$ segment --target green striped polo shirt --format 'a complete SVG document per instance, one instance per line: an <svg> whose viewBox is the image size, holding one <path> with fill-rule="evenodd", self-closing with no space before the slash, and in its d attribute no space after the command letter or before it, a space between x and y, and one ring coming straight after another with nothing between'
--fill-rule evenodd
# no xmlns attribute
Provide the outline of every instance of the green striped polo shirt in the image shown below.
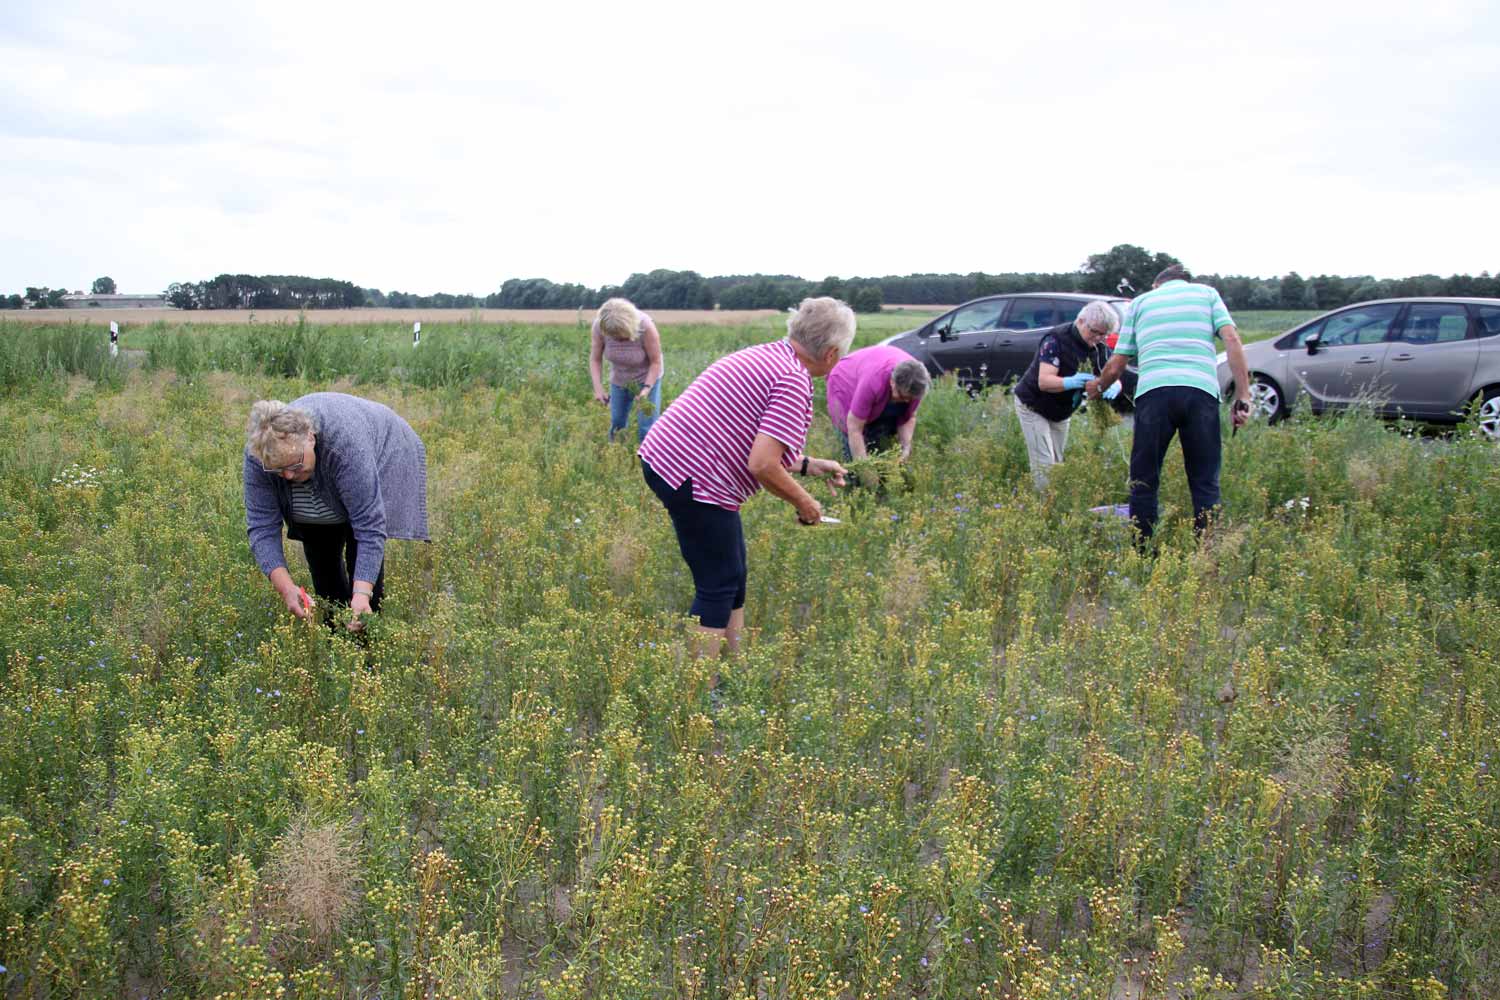
<svg viewBox="0 0 1500 1000"><path fill-rule="evenodd" d="M1136 396L1140 396L1156 388L1177 385L1197 388L1219 399L1214 337L1218 330L1234 323L1218 291L1210 286L1173 279L1136 298L1131 302L1114 352L1136 358L1139 375Z"/></svg>

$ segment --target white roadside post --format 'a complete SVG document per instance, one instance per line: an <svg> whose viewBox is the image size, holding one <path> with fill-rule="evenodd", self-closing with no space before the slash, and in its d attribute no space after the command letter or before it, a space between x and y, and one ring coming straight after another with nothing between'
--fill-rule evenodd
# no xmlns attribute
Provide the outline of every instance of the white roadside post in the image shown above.
<svg viewBox="0 0 1500 1000"><path fill-rule="evenodd" d="M421 321L415 321L413 325L413 348L419 346L420 341Z"/></svg>
<svg viewBox="0 0 1500 1000"><path fill-rule="evenodd" d="M118 357L119 349L118 345L119 329L117 321L110 321L109 348L110 357L114 358Z"/></svg>

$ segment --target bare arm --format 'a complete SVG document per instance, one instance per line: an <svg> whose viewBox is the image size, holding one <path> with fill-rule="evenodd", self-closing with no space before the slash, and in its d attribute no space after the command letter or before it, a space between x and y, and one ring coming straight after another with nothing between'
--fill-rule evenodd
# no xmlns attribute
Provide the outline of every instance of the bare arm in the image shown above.
<svg viewBox="0 0 1500 1000"><path fill-rule="evenodd" d="M911 450L916 418L914 411L897 429L897 438L901 456L903 460L909 457Z"/></svg>
<svg viewBox="0 0 1500 1000"><path fill-rule="evenodd" d="M1051 393L1061 393L1066 389L1055 365L1044 362L1038 362L1038 385L1041 391Z"/></svg>
<svg viewBox="0 0 1500 1000"><path fill-rule="evenodd" d="M797 511L799 519L805 522L817 522L821 514L821 504L796 482L781 462L787 448L783 443L766 434L757 434L749 458L748 467L750 472L767 491L792 505Z"/></svg>
<svg viewBox="0 0 1500 1000"><path fill-rule="evenodd" d="M664 367L659 332L654 323L648 316L643 316L642 343L648 359L648 368L641 394L644 398L662 377Z"/></svg>
<svg viewBox="0 0 1500 1000"><path fill-rule="evenodd" d="M1227 358L1235 383L1236 399L1250 401L1250 384L1247 359L1244 353L1242 342L1234 325L1226 325L1218 331L1225 344Z"/></svg>
<svg viewBox="0 0 1500 1000"><path fill-rule="evenodd" d="M1132 356L1116 352L1110 358L1096 379L1092 380L1085 385L1088 398L1093 399L1100 398L1100 393L1118 380L1125 370Z"/></svg>
<svg viewBox="0 0 1500 1000"><path fill-rule="evenodd" d="M604 345L601 333L596 328L591 334L591 346L589 360L589 367L595 398L602 402L608 402L608 397L603 387L602 380L602 366Z"/></svg>
<svg viewBox="0 0 1500 1000"><path fill-rule="evenodd" d="M864 429L867 423L851 412L846 416L846 427L852 458L857 460L866 458L868 454L867 445L864 435Z"/></svg>
<svg viewBox="0 0 1500 1000"><path fill-rule="evenodd" d="M1232 426L1236 428L1243 426L1249 421L1251 414L1249 372L1242 342L1234 325L1229 324L1220 328L1218 332L1225 343L1227 358L1235 383L1235 397L1230 416Z"/></svg>

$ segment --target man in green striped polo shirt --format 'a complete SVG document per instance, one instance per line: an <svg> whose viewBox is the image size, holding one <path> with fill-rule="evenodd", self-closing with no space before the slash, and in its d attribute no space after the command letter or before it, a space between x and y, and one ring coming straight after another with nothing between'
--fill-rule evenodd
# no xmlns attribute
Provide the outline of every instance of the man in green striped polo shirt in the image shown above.
<svg viewBox="0 0 1500 1000"><path fill-rule="evenodd" d="M1157 275L1152 290L1133 299L1114 353L1098 377L1085 387L1092 399L1118 379L1131 359L1137 359L1139 373L1135 399L1133 448L1130 463L1130 511L1143 545L1152 536L1158 516L1158 491L1162 465L1173 436L1179 436L1194 510L1195 532L1201 534L1220 501L1221 438L1215 336L1223 339L1237 392L1230 416L1236 428L1248 421L1250 393L1248 370L1241 341L1228 311L1216 288L1194 282L1183 266L1174 264Z"/></svg>

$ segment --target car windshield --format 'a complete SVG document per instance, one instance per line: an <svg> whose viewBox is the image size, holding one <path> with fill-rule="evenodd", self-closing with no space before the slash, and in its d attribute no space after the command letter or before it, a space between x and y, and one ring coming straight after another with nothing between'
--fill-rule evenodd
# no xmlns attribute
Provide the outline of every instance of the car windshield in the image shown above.
<svg viewBox="0 0 1500 1000"><path fill-rule="evenodd" d="M951 322L950 333L959 334L973 331L994 329L1005 306L1005 300L1001 299L975 303L962 307L955 313Z"/></svg>

